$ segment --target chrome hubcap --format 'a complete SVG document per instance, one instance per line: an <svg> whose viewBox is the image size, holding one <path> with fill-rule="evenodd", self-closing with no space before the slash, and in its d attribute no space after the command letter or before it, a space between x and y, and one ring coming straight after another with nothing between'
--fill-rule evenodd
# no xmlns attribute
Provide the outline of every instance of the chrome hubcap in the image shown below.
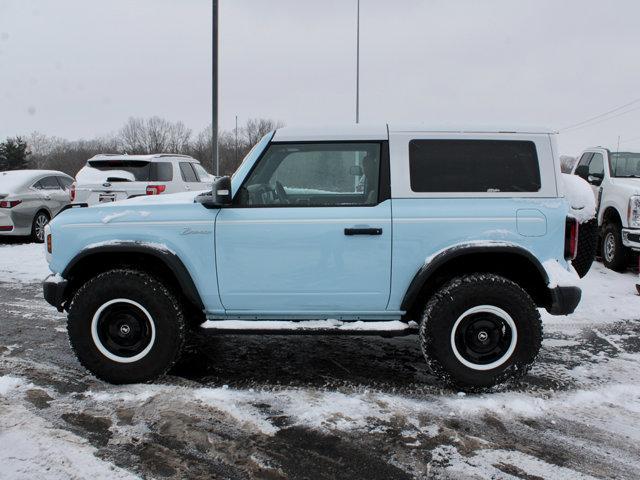
<svg viewBox="0 0 640 480"><path fill-rule="evenodd" d="M604 251L605 259L609 262L613 261L615 253L615 240L613 234L609 233L605 238L604 247L605 245Z"/></svg>

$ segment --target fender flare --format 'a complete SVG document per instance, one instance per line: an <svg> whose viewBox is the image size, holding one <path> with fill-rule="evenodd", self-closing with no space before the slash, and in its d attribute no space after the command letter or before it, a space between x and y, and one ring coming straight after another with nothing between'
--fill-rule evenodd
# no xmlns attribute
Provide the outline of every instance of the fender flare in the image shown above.
<svg viewBox="0 0 640 480"><path fill-rule="evenodd" d="M173 274L185 297L192 303L200 309L204 309L204 304L189 272L179 257L173 251L154 248L139 242L131 241L133 242L121 242L117 244L103 245L98 245L84 249L73 258L67 265L61 275L65 279L70 280L72 275L73 270L83 259L96 254L116 254L128 253L150 255L162 262Z"/></svg>
<svg viewBox="0 0 640 480"><path fill-rule="evenodd" d="M412 306L418 297L423 287L432 275L448 262L459 257L473 254L484 253L500 253L515 254L524 258L533 264L547 286L549 282L549 278L545 269L538 259L529 251L522 247L515 245L484 245L464 244L451 247L439 253L429 261L425 262L415 275L406 291L401 304L401 310L408 311Z"/></svg>

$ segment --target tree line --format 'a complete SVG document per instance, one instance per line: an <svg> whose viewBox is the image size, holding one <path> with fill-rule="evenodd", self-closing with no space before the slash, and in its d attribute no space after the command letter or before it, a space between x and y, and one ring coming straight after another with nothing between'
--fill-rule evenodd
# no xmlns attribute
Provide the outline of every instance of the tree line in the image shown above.
<svg viewBox="0 0 640 480"><path fill-rule="evenodd" d="M73 176L85 165L87 160L96 154L105 153L149 154L154 153L173 153L189 155L199 160L208 171L212 172L213 145L211 125L196 134L181 122L172 122L159 117L141 118L131 117L116 134L91 139L69 140L34 132L28 135L9 138L0 143L0 171L30 168L39 169L58 170ZM250 149L268 132L283 126L282 122L269 119L250 119L236 130L219 132L218 143L220 175L232 174Z"/></svg>

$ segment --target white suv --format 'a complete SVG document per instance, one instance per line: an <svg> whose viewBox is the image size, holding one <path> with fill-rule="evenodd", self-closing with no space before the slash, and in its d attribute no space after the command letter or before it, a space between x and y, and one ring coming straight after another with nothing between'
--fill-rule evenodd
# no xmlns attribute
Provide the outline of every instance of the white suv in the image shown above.
<svg viewBox="0 0 640 480"><path fill-rule="evenodd" d="M75 204L92 204L116 201L139 196L165 194L189 191L209 190L215 177L207 173L197 160L189 156L172 154L132 155L110 154L101 154L92 157L76 176L71 192L71 201Z"/></svg>
<svg viewBox="0 0 640 480"><path fill-rule="evenodd" d="M584 151L576 165L573 173L587 180L591 185L597 202L597 216L601 234L601 251L603 263L612 270L623 271L628 265L630 250L640 251L640 152L612 152L602 147L595 147Z"/></svg>

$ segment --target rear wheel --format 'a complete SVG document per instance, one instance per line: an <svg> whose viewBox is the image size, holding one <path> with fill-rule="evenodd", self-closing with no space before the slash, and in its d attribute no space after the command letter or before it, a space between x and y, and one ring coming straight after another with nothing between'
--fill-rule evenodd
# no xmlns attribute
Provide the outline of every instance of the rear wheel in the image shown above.
<svg viewBox="0 0 640 480"><path fill-rule="evenodd" d="M34 218L32 223L31 236L32 241L38 243L44 243L44 235L46 225L48 224L50 219L48 213L44 211L39 211Z"/></svg>
<svg viewBox="0 0 640 480"><path fill-rule="evenodd" d="M605 226L603 233L601 245L602 251L602 261L607 268L620 272L624 271L628 265L629 257L629 250L622 244L621 230L620 226L614 223L610 223Z"/></svg>
<svg viewBox="0 0 640 480"><path fill-rule="evenodd" d="M526 374L538 354L542 339L542 324L536 305L526 291L511 281L493 274L474 274L454 279L435 294L426 306L419 332L422 349L430 370L439 378L454 388L470 391L482 390L498 384L517 381Z"/></svg>
<svg viewBox="0 0 640 480"><path fill-rule="evenodd" d="M70 342L81 364L99 378L117 384L151 381L163 374L177 361L183 346L185 335L185 323L182 308L175 295L165 285L149 274L128 269L117 269L100 274L87 282L75 293L69 309L68 328Z"/></svg>

